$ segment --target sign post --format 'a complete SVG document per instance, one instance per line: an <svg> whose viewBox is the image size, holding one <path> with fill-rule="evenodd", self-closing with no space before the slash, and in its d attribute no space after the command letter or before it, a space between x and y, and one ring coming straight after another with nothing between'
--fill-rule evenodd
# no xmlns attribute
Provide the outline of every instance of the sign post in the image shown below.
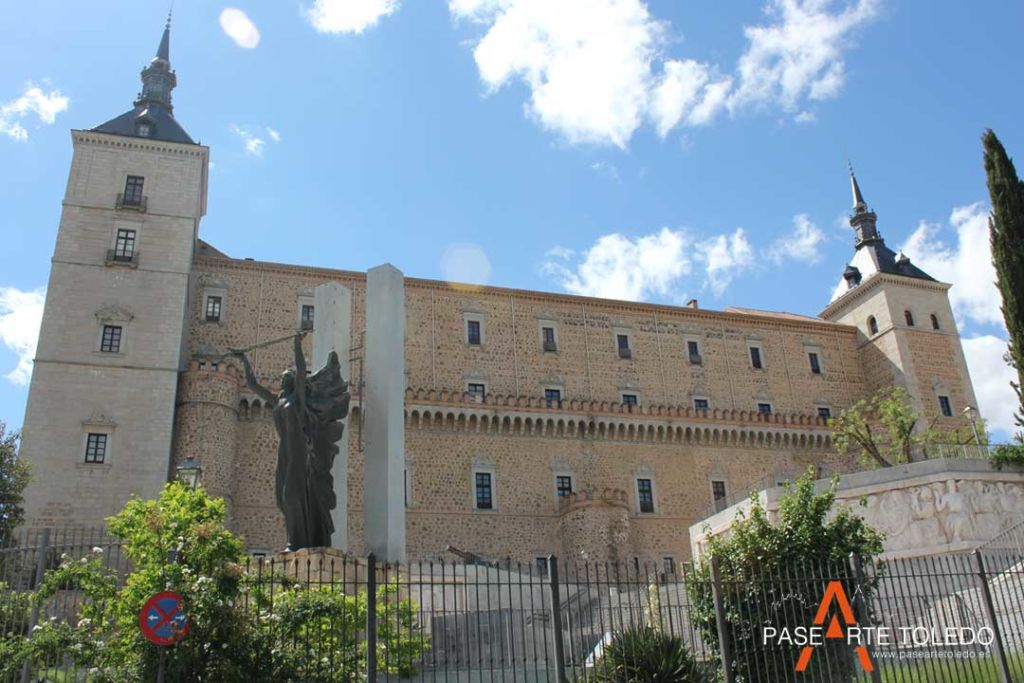
<svg viewBox="0 0 1024 683"><path fill-rule="evenodd" d="M180 641L189 632L189 625L183 606L183 598L178 594L168 590L157 594L148 599L140 612L139 621L140 630L149 641L161 647L159 654L158 683L163 683L166 655L164 648Z"/></svg>

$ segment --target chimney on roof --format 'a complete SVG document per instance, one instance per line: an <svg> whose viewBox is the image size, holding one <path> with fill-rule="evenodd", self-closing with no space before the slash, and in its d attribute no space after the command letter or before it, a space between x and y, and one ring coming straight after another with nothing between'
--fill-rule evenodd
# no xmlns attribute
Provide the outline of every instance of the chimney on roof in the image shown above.
<svg viewBox="0 0 1024 683"><path fill-rule="evenodd" d="M698 300L694 298L687 301L686 306L688 308L695 309L699 309Z"/></svg>

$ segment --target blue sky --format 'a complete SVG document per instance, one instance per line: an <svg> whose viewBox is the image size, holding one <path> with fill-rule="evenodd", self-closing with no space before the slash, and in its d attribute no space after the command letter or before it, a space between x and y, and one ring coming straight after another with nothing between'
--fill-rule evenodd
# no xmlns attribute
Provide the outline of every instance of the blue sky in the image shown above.
<svg viewBox="0 0 1024 683"><path fill-rule="evenodd" d="M389 260L410 275L672 303L696 296L707 309L733 305L816 314L824 307L852 250L852 233L843 221L851 203L846 163L851 160L884 237L934 276L954 283L953 300L983 414L1005 429L1013 403L1002 358L1002 328L985 239L986 194L979 136L992 126L1012 153L1024 149L1019 41L1024 5L1017 2L912 2L893 0L764 0L728 3L699 0L283 0L261 2L177 0L170 55L178 76L174 113L194 138L211 147L210 202L200 235L230 255L360 270ZM23 417L27 377L70 158L69 128L91 128L128 109L139 88L138 72L155 52L167 7L153 2L5 3L0 32L0 224L5 246L0 281L0 419L17 428Z"/></svg>

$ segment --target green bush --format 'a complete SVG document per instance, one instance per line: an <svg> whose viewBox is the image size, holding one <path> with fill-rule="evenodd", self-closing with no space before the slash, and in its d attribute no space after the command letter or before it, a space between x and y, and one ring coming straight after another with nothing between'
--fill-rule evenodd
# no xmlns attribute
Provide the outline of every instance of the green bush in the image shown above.
<svg viewBox="0 0 1024 683"><path fill-rule="evenodd" d="M1017 467L1024 466L1024 444L1017 443L1013 444L1001 444L993 448L990 454L990 460L992 464L996 469L1001 470L1005 467Z"/></svg>
<svg viewBox="0 0 1024 683"><path fill-rule="evenodd" d="M65 658L87 673L90 683L122 683L156 680L160 649L146 640L138 627L139 612L148 597L168 589L183 596L189 623L188 635L166 649L166 681L233 683L296 680L354 682L354 670L365 671L366 648L357 636L365 626L366 594L347 595L329 586L310 586L267 574L257 579L244 573L242 543L224 528L225 503L177 483L168 484L157 500L133 499L108 522L111 533L120 540L133 568L122 587L97 548L88 558L63 558L59 567L48 572L31 599L40 606L67 589L76 589L81 597L77 623L44 619L32 634L9 633L0 638L0 680L19 670L23 661L50 662ZM429 644L418 635L415 604L397 597L397 587L385 584L378 591L379 647L391 657L378 670L403 676L414 673L409 662L417 660ZM404 655L406 664L398 665L396 654Z"/></svg>
<svg viewBox="0 0 1024 683"><path fill-rule="evenodd" d="M699 667L681 640L677 637L666 634L651 626L643 626L629 629L615 633L598 662L591 678L595 683L701 683L706 680Z"/></svg>
<svg viewBox="0 0 1024 683"><path fill-rule="evenodd" d="M828 491L818 494L814 488L814 475L811 469L779 501L778 522L772 523L756 497L752 497L749 515L736 519L728 536L710 537L708 549L688 586L694 610L693 615L705 642L717 651L719 642L710 577L710 557L716 558L723 587L723 601L737 681L769 683L794 679L794 664L801 648L795 646L774 647L770 656L765 656L763 627L789 628L810 626L823 596L824 582L820 577L824 570L842 582L851 601L856 593L848 563L851 552L860 554L865 564L882 551L882 536L844 506L834 510L836 480ZM857 671L845 644L829 644L812 656L810 668L800 675L800 680L852 681ZM869 599L873 588L870 583L861 587Z"/></svg>

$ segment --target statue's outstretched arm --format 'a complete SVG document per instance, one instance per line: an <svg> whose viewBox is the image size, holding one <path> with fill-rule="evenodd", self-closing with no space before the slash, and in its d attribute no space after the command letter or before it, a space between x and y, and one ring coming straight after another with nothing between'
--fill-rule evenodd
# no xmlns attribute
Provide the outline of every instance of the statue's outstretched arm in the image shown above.
<svg viewBox="0 0 1024 683"><path fill-rule="evenodd" d="M237 351L233 351L233 354L240 358L243 364L247 385L261 398L270 404L276 403L277 398L271 391L259 384L248 359L244 353Z"/></svg>

